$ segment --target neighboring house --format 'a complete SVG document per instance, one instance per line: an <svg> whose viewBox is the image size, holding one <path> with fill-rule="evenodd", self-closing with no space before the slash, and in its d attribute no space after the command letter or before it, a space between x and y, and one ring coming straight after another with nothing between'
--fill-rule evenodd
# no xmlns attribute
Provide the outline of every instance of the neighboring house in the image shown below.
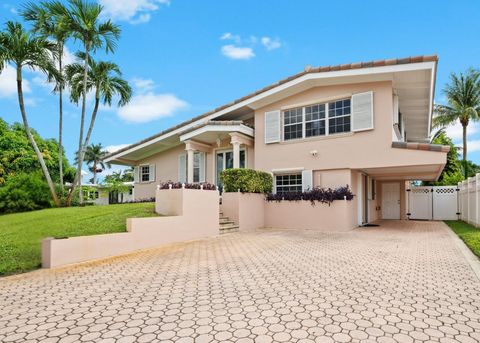
<svg viewBox="0 0 480 343"><path fill-rule="evenodd" d="M275 192L301 191L315 187L336 187L349 185L355 194L355 215L359 224L378 219L398 219L406 217L405 198L405 181L410 180L436 180L444 167L448 148L429 144L437 63L437 56L420 56L316 68L308 67L301 72L116 152L106 157L105 162L135 167L135 199L154 197L157 183L168 181L195 182L209 182L222 186L218 175L226 168L250 168L273 173Z"/></svg>
<svg viewBox="0 0 480 343"><path fill-rule="evenodd" d="M97 205L105 205L121 203L129 202L134 201L134 182L124 182L123 185L125 186L126 190L122 192L115 190L110 190L109 186L103 185L87 184L81 185L84 187L83 191L86 202L92 202Z"/></svg>

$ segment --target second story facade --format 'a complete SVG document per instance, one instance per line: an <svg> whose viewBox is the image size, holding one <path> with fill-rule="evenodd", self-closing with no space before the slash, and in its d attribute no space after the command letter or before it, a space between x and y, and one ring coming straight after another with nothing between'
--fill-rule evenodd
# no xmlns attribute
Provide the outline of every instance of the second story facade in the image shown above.
<svg viewBox="0 0 480 343"><path fill-rule="evenodd" d="M136 174L135 194L139 197L150 197L158 183L169 181L192 182L210 182L221 186L219 175L222 170L229 168L251 168L273 173L276 192L304 190L319 186L333 187L358 184L358 175L366 175L371 180L435 180L442 171L446 161L447 148L429 144L437 56L414 57L317 68L306 67L304 71L135 144L112 154L107 158L108 162L135 166Z"/></svg>

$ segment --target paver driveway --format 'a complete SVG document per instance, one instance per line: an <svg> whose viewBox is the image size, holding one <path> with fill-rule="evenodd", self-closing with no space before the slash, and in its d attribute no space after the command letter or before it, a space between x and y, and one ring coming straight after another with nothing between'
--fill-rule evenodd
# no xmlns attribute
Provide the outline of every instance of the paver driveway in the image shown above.
<svg viewBox="0 0 480 343"><path fill-rule="evenodd" d="M357 229L347 233L319 233L304 231L287 231L265 230L253 233L236 233L201 241L179 244L106 261L51 271L44 270L0 280L0 341L65 342L83 341L130 342L166 341L187 342L231 341L242 342L351 342L411 342L415 341L448 342L480 342L480 282L444 224L432 222L385 222L379 228Z"/></svg>

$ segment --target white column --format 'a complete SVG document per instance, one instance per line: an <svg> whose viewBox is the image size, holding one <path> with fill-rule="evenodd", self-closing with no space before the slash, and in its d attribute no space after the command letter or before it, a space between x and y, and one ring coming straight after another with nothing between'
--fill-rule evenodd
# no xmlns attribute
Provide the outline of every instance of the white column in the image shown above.
<svg viewBox="0 0 480 343"><path fill-rule="evenodd" d="M232 142L233 148L233 168L240 168L240 142L234 141Z"/></svg>
<svg viewBox="0 0 480 343"><path fill-rule="evenodd" d="M194 150L192 149L187 149L187 182L189 183L193 183L194 165Z"/></svg>

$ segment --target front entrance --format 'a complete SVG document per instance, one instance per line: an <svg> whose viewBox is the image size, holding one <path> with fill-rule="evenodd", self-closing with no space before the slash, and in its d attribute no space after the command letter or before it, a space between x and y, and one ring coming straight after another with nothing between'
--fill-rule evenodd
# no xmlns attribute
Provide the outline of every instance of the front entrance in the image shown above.
<svg viewBox="0 0 480 343"><path fill-rule="evenodd" d="M382 183L382 219L400 219L400 183Z"/></svg>
<svg viewBox="0 0 480 343"><path fill-rule="evenodd" d="M223 151L217 151L216 156L216 183L220 191L222 190L223 186L221 182L220 175L223 170L233 168L233 150L227 150ZM245 168L246 164L245 154L245 150L240 150L240 168Z"/></svg>

